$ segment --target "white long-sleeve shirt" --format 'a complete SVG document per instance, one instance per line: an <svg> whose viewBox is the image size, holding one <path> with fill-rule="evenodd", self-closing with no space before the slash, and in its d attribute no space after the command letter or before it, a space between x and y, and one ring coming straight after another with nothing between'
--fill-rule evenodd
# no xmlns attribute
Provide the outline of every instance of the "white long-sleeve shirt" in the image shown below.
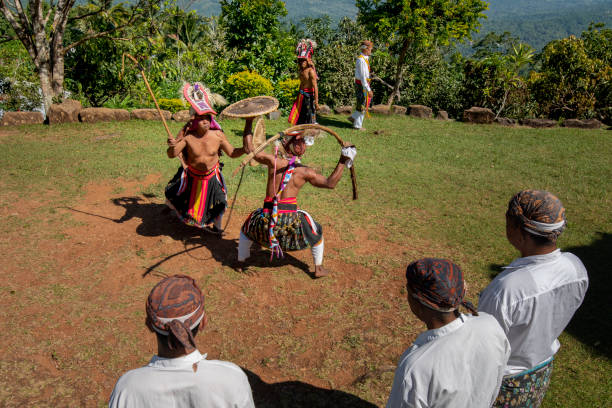
<svg viewBox="0 0 612 408"><path fill-rule="evenodd" d="M187 355L171 359L154 356L146 366L128 371L117 382L110 397L109 408L160 407L193 407L222 408L253 408L254 404L251 389L245 373L235 364L228 362L216 360L206 360L206 355L202 355L197 350Z"/></svg>
<svg viewBox="0 0 612 408"><path fill-rule="evenodd" d="M557 339L583 301L588 285L587 271L579 258L570 253L563 253L558 249L548 254L531 256L516 259L486 287L480 295L478 310L489 313L496 318L508 337L512 351L504 375L513 375L532 368L554 356L561 346Z"/></svg>
<svg viewBox="0 0 612 408"><path fill-rule="evenodd" d="M356 61L355 72L355 79L359 80L364 88L369 92L371 88L369 84L370 72L368 62L370 57L363 54L360 54Z"/></svg>
<svg viewBox="0 0 612 408"><path fill-rule="evenodd" d="M489 408L497 397L503 376L503 370L510 353L510 345L496 319L485 312L477 316L462 315L452 322L440 328L426 331L419 335L411 347L404 352L397 367L391 392L386 407L391 408L414 408L437 407L470 408Z"/></svg>

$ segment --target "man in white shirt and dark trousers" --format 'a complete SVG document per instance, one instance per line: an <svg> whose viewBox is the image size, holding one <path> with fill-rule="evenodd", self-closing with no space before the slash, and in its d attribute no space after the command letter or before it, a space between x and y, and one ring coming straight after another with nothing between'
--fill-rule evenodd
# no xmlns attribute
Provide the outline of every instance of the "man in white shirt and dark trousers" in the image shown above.
<svg viewBox="0 0 612 408"><path fill-rule="evenodd" d="M511 354L504 372L504 380L494 407L539 407L548 387L553 366L553 359L560 346L558 337L567 325L583 300L588 286L587 272L581 261L572 253L562 253L555 243L566 225L565 210L560 200L549 192L536 190L526 190L518 193L510 200L506 214L506 233L508 241L521 253L521 258L516 259L485 288L480 297L478 310L492 314L501 325L511 344Z"/></svg>
<svg viewBox="0 0 612 408"><path fill-rule="evenodd" d="M365 40L361 42L360 47L361 52L356 61L355 74L355 79L356 109L348 119L353 123L353 128L360 130L365 130L362 126L363 121L370 104L373 94L370 84L370 67L369 58L372 52L373 44L371 41Z"/></svg>
<svg viewBox="0 0 612 408"><path fill-rule="evenodd" d="M208 359L197 350L194 338L200 328L204 328L207 320L204 310L204 298L194 279L183 275L176 275L162 280L152 290L147 300L146 309L147 314L146 325L157 336L158 352L146 366L128 371L117 382L110 397L109 408L164 407L253 408L254 404L251 389L245 373L234 363Z"/></svg>
<svg viewBox="0 0 612 408"><path fill-rule="evenodd" d="M391 408L426 407L489 408L496 398L503 376L503 370L510 354L510 345L501 327L493 317L485 313L477 313L472 305L464 300L465 288L461 270L456 264L444 259L425 258L409 264L406 273L408 302L413 313L427 325L428 330L418 336L411 347L404 352L397 367L391 392L386 407ZM468 309L473 315L460 314L457 308L461 305Z"/></svg>

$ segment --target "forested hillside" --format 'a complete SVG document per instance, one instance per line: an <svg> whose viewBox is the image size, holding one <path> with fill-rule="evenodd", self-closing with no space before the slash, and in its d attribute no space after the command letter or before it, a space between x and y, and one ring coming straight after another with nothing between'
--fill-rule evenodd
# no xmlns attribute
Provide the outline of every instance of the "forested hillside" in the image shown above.
<svg viewBox="0 0 612 408"><path fill-rule="evenodd" d="M490 0L489 9L484 13L489 17L482 20L482 29L473 37L477 39L491 31L502 33L507 31L538 50L542 48L545 44L554 39L564 38L570 35L579 35L582 31L586 30L591 22L604 22L608 27L612 26L612 0L541 0L537 1L529 0ZM299 22L303 17L318 17L326 14L336 21L345 16L352 18L356 16L355 0L284 0L288 12L287 19L295 23ZM203 15L210 16L220 14L220 8L218 0L195 0L191 7ZM463 46L462 51L469 52L469 47Z"/></svg>
<svg viewBox="0 0 612 408"><path fill-rule="evenodd" d="M591 22L604 22L608 27L612 26L612 0L578 0L574 1L560 0L542 0L538 1L524 0L492 0L490 5L490 9L486 12L488 19L483 20L480 32L473 38L477 39L492 31L499 33L507 31L538 50L552 40L567 37L572 34L578 36L586 30Z"/></svg>

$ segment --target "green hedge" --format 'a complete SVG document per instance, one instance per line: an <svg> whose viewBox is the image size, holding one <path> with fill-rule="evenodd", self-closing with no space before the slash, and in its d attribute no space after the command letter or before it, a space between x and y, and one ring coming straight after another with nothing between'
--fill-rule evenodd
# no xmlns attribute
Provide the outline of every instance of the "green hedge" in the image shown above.
<svg viewBox="0 0 612 408"><path fill-rule="evenodd" d="M187 104L181 99L176 98L170 99L160 98L158 101L159 107L163 110L167 110L173 113L183 110L188 109Z"/></svg>
<svg viewBox="0 0 612 408"><path fill-rule="evenodd" d="M275 87L275 96L279 101L279 105L281 109L286 110L290 109L298 93L299 89L300 81L297 79L293 79L289 78L278 82Z"/></svg>
<svg viewBox="0 0 612 408"><path fill-rule="evenodd" d="M263 95L272 95L273 87L270 81L257 73L250 71L244 71L230 75L227 79L224 87L225 95L232 103L246 98Z"/></svg>

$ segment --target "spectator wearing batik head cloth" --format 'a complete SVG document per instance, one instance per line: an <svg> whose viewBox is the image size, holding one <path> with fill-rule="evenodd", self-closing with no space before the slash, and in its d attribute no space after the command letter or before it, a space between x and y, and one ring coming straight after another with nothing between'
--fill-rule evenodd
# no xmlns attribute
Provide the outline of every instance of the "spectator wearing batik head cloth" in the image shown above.
<svg viewBox="0 0 612 408"><path fill-rule="evenodd" d="M371 80L370 73L370 63L369 59L371 55L373 47L373 42L365 40L360 43L360 55L357 57L355 67L355 80L354 87L356 98L356 106L355 110L349 118L352 123L354 128L360 130L365 130L362 126L365 115L369 108L373 95L373 94L370 84Z"/></svg>
<svg viewBox="0 0 612 408"><path fill-rule="evenodd" d="M207 320L204 308L204 297L194 280L188 276L177 275L163 279L155 286L149 295L146 305L146 326L156 335L158 351L146 366L128 371L118 380L110 397L109 408L144 407L254 407L250 385L244 372L233 363L215 360L206 360L206 354L199 353L195 341L195 336L206 324Z"/></svg>
<svg viewBox="0 0 612 408"><path fill-rule="evenodd" d="M288 120L292 125L301 124L309 124L316 123L316 112L319 108L318 100L318 86L317 81L318 79L314 65L312 61L312 55L317 44L313 40L307 39L301 39L297 46L296 51L300 84L299 92L290 112Z"/></svg>
<svg viewBox="0 0 612 408"><path fill-rule="evenodd" d="M386 408L422 407L489 408L496 398L502 379L504 367L510 353L510 346L502 329L495 318L485 313L477 313L472 305L464 299L466 292L462 272L459 266L445 259L423 258L408 265L406 272L408 304L417 318L426 324L428 330L420 334L400 358ZM458 312L460 305L471 311L470 316Z"/></svg>
<svg viewBox="0 0 612 408"><path fill-rule="evenodd" d="M512 352L504 372L504 380L495 407L537 407L541 404L550 381L554 356L560 348L558 338L582 302L588 286L588 277L585 267L575 255L561 252L557 247L557 239L566 227L565 209L560 200L548 191L526 190L518 193L510 200L506 214L506 235L509 242L520 252L521 256L508 265L482 292L479 301L479 310L492 314L497 319L510 341Z"/></svg>

